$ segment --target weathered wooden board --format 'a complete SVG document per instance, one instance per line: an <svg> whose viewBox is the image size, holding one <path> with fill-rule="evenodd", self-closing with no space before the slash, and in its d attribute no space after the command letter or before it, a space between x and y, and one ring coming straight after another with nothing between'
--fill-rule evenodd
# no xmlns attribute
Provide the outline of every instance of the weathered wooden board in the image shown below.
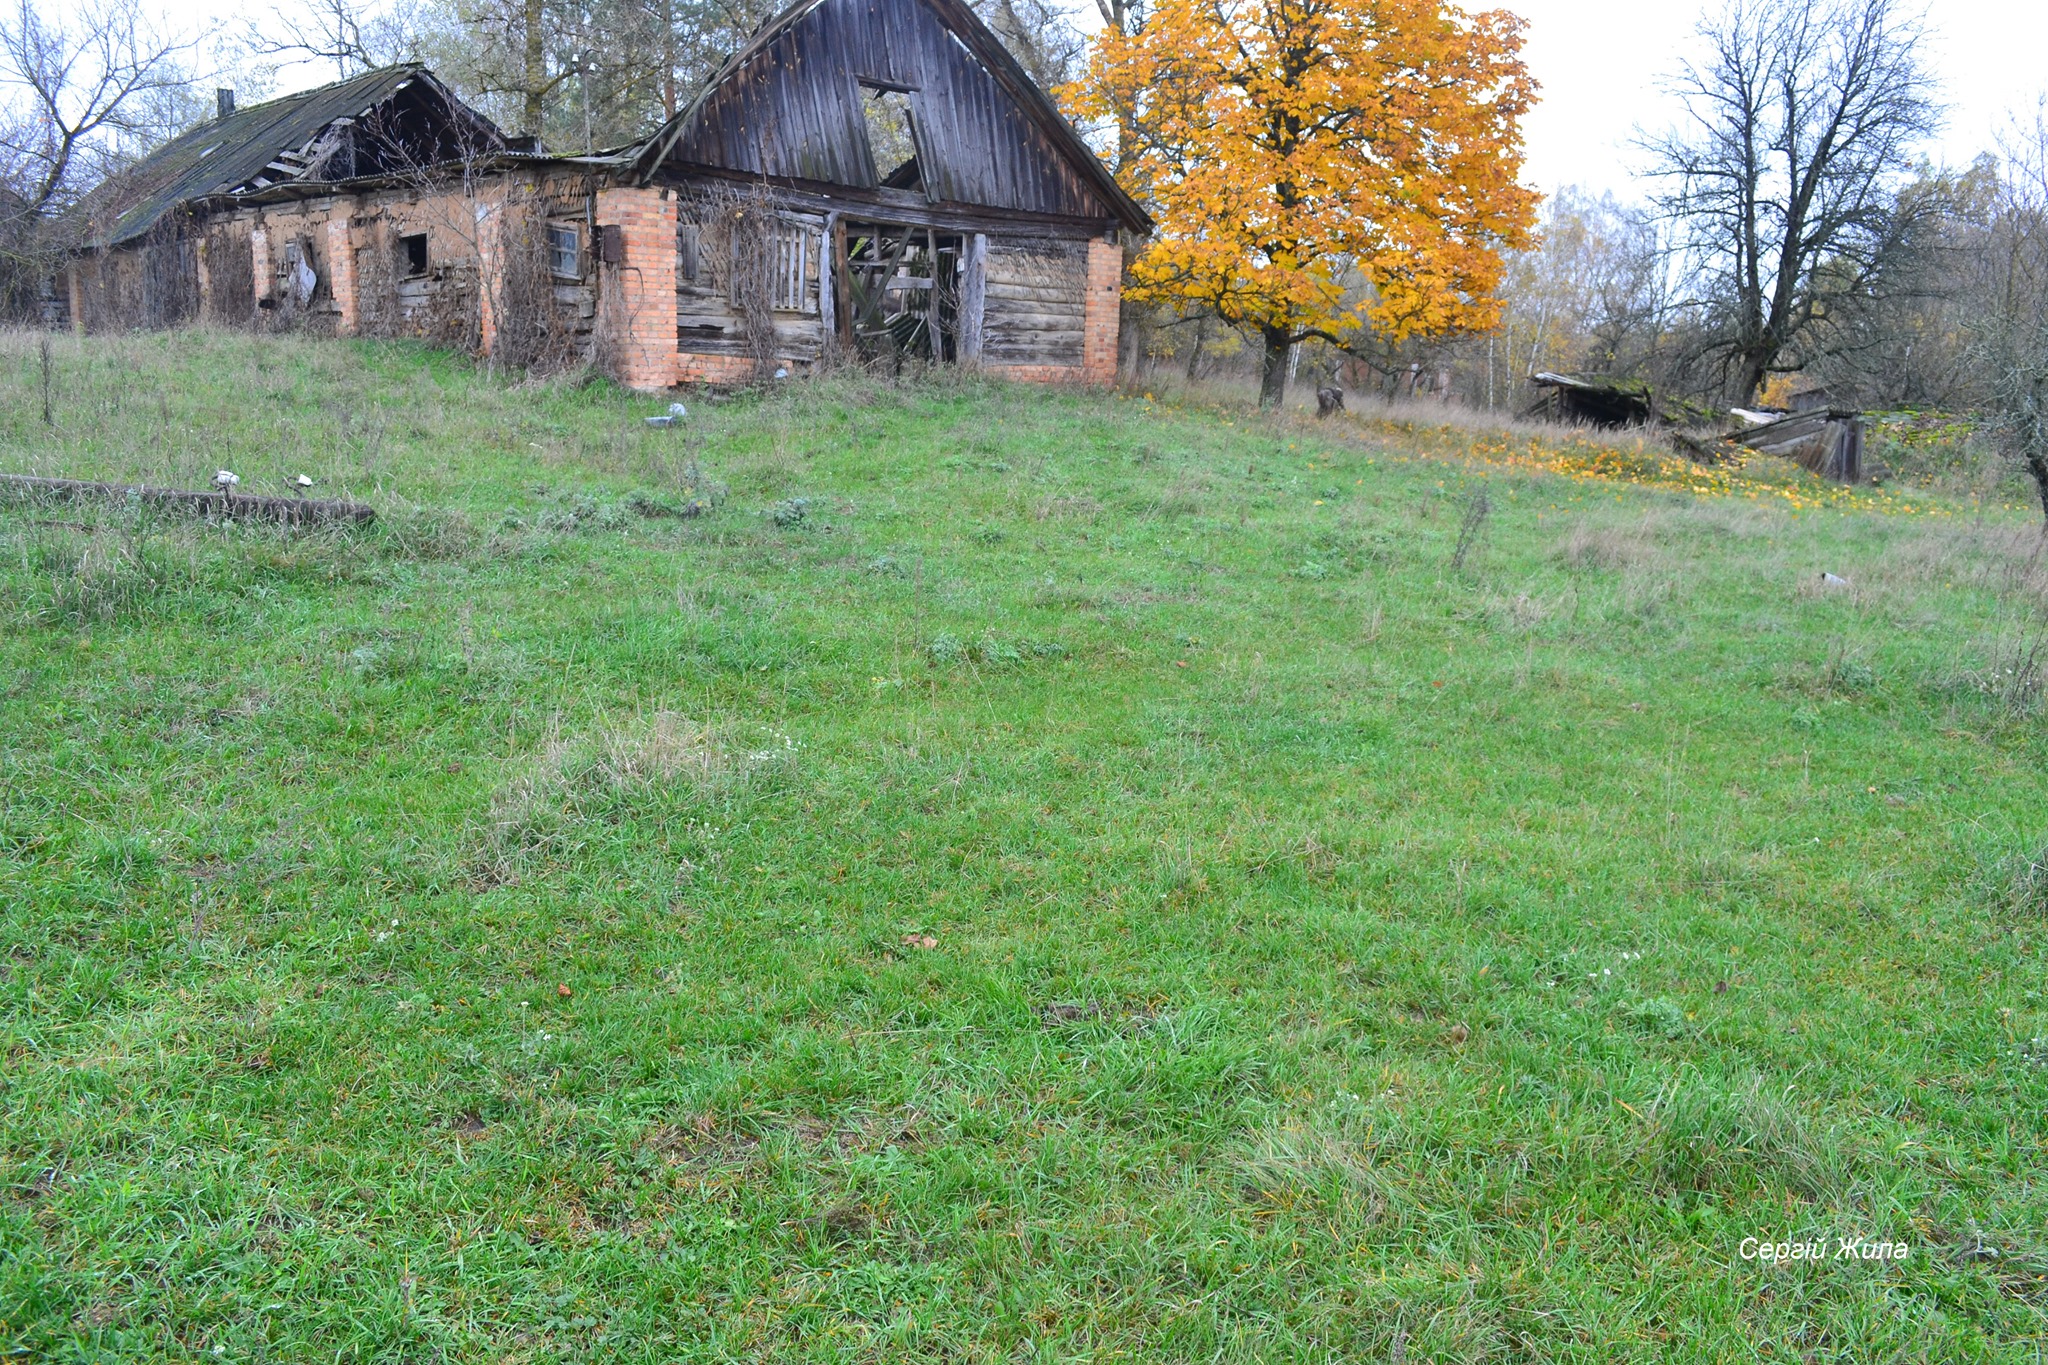
<svg viewBox="0 0 2048 1365"><path fill-rule="evenodd" d="M133 499L151 507L224 520L262 520L294 525L338 523L366 524L375 519L375 509L363 504L284 497L246 495L213 490L189 490L19 475L0 475L0 491L17 498L123 501Z"/></svg>
<svg viewBox="0 0 2048 1365"><path fill-rule="evenodd" d="M1082 359L1086 308L1087 244L1059 238L990 238L987 246L983 358L995 364L1079 365Z"/></svg>
<svg viewBox="0 0 2048 1365"><path fill-rule="evenodd" d="M942 0L822 0L742 53L675 126L664 160L675 166L695 165L874 190L882 185L867 135L862 83L907 92L928 200L1103 220L1125 215L1099 185L1100 171L1077 160L1090 154L1033 107L1041 96L1020 97L958 34L965 21Z"/></svg>

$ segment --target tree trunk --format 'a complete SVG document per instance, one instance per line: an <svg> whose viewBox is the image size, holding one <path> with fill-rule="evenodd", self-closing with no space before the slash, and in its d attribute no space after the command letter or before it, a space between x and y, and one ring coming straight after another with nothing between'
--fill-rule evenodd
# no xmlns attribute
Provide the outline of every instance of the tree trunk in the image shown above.
<svg viewBox="0 0 2048 1365"><path fill-rule="evenodd" d="M1762 388L1768 372L1769 356L1756 352L1747 352L1739 355L1740 369L1740 383L1737 391L1738 405L1744 407L1752 406Z"/></svg>
<svg viewBox="0 0 2048 1365"><path fill-rule="evenodd" d="M1278 408L1283 404L1287 382L1288 358L1291 340L1286 330L1268 325L1261 328L1264 346L1262 360L1261 385L1259 404L1261 408Z"/></svg>
<svg viewBox="0 0 2048 1365"><path fill-rule="evenodd" d="M2027 466L2036 484L2038 496L2043 508L2044 524L2048 524L2048 457L2038 445L2029 443L2025 456Z"/></svg>
<svg viewBox="0 0 2048 1365"><path fill-rule="evenodd" d="M1208 317L1205 313L1198 320L1195 336L1187 364L1185 378L1187 383L1192 384L1198 377L1207 330Z"/></svg>
<svg viewBox="0 0 2048 1365"><path fill-rule="evenodd" d="M536 137L542 132L543 103L545 80L544 13L543 0L525 0L524 7L523 93L522 132Z"/></svg>

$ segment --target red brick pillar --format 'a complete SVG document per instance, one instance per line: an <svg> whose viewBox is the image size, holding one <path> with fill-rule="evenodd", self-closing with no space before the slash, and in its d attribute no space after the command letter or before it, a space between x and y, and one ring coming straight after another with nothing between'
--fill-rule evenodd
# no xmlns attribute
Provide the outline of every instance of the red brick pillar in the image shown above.
<svg viewBox="0 0 2048 1365"><path fill-rule="evenodd" d="M198 300L196 320L202 323L213 321L215 314L212 286L212 265L209 248L212 239L203 237L195 244L194 261Z"/></svg>
<svg viewBox="0 0 2048 1365"><path fill-rule="evenodd" d="M618 226L622 235L622 259L616 263L599 263L599 329L610 332L597 342L611 357L618 381L635 390L658 390L673 387L681 379L676 327L677 203L667 190L652 188L615 188L598 192L595 212L600 226Z"/></svg>
<svg viewBox="0 0 2048 1365"><path fill-rule="evenodd" d="M357 281L357 266L353 242L352 217L342 216L330 220L326 226L330 291L337 309L336 331L338 335L355 335L359 325L359 307Z"/></svg>
<svg viewBox="0 0 2048 1365"><path fill-rule="evenodd" d="M1116 381L1120 319L1120 287L1123 252L1117 244L1097 237L1089 242L1084 314L1082 380L1086 383L1107 385Z"/></svg>
<svg viewBox="0 0 2048 1365"><path fill-rule="evenodd" d="M269 297L274 283L269 234L265 228L258 226L251 229L250 242L253 288L252 309L260 307L263 300Z"/></svg>
<svg viewBox="0 0 2048 1365"><path fill-rule="evenodd" d="M497 306L504 287L501 234L507 229L503 218L507 210L503 201L489 200L476 203L474 209L478 271L479 349L481 354L488 357L494 352L497 330Z"/></svg>

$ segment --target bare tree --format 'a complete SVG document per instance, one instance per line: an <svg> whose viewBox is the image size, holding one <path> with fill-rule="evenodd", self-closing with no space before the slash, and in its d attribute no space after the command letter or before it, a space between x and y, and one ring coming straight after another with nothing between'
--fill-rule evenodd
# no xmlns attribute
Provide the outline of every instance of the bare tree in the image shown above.
<svg viewBox="0 0 2048 1365"><path fill-rule="evenodd" d="M1143 28L1145 17L1145 0L1095 0L1096 8L1104 27L1129 36L1135 34Z"/></svg>
<svg viewBox="0 0 2048 1365"><path fill-rule="evenodd" d="M190 82L183 63L197 41L157 31L121 0L89 0L62 19L35 0L17 0L14 8L0 16L0 85L7 92L5 119L0 124L0 155L18 198L17 213L41 219L66 206L129 152L164 132L157 124Z"/></svg>
<svg viewBox="0 0 2048 1365"><path fill-rule="evenodd" d="M1591 369L1634 377L1649 363L1656 348L1665 313L1664 280L1655 228L1646 211L1567 185L1546 204L1539 245L1509 255L1500 291L1504 304L1497 340L1501 375L1512 383L1540 369Z"/></svg>
<svg viewBox="0 0 2048 1365"><path fill-rule="evenodd" d="M1972 350L1986 393L1986 407L2008 446L2034 481L2044 514L2048 520L2048 110L2037 110L2031 125L2008 136L2009 155L2003 167L1996 201L1985 217L1971 256L1979 275L1970 291Z"/></svg>
<svg viewBox="0 0 2048 1365"><path fill-rule="evenodd" d="M1691 270L1731 392L1749 402L1770 372L1799 367L1799 347L1825 346L1821 333L1865 299L1884 294L1918 214L1939 207L1895 192L1914 168L1913 149L1939 125L1932 83L1919 58L1920 21L1897 0L1736 0L1718 17L1701 24L1708 55L1683 66L1672 87L1688 104L1686 123L1647 145L1665 188L1655 201L1674 226L1674 242Z"/></svg>
<svg viewBox="0 0 2048 1365"><path fill-rule="evenodd" d="M1058 0L970 0L970 5L1039 85L1048 90L1072 80L1079 71L1087 42Z"/></svg>
<svg viewBox="0 0 2048 1365"><path fill-rule="evenodd" d="M316 0L310 4L272 8L267 21L251 25L245 45L252 55L283 59L288 62L313 61L333 63L340 78L357 72L420 58L423 49L421 12L416 0Z"/></svg>

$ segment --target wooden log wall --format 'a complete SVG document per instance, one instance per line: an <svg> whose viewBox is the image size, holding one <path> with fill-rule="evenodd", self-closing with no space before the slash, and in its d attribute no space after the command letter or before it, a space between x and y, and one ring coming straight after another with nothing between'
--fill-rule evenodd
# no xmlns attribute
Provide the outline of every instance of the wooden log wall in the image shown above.
<svg viewBox="0 0 2048 1365"><path fill-rule="evenodd" d="M741 320L727 294L730 263L720 258L725 248L719 236L704 226L702 208L686 198L680 209L682 225L697 227L696 279L686 279L680 267L677 273L677 348L687 354L747 357L749 351ZM817 362L827 347L820 305L821 265L829 248L826 218L821 214L782 211L777 217L784 230L803 234L808 244L802 256L805 307L801 310L778 309L775 316L778 356L805 363Z"/></svg>
<svg viewBox="0 0 2048 1365"><path fill-rule="evenodd" d="M1083 357L1087 275L1087 242L1046 238L1007 238L991 236L987 238L981 359L996 365L1081 365Z"/></svg>

